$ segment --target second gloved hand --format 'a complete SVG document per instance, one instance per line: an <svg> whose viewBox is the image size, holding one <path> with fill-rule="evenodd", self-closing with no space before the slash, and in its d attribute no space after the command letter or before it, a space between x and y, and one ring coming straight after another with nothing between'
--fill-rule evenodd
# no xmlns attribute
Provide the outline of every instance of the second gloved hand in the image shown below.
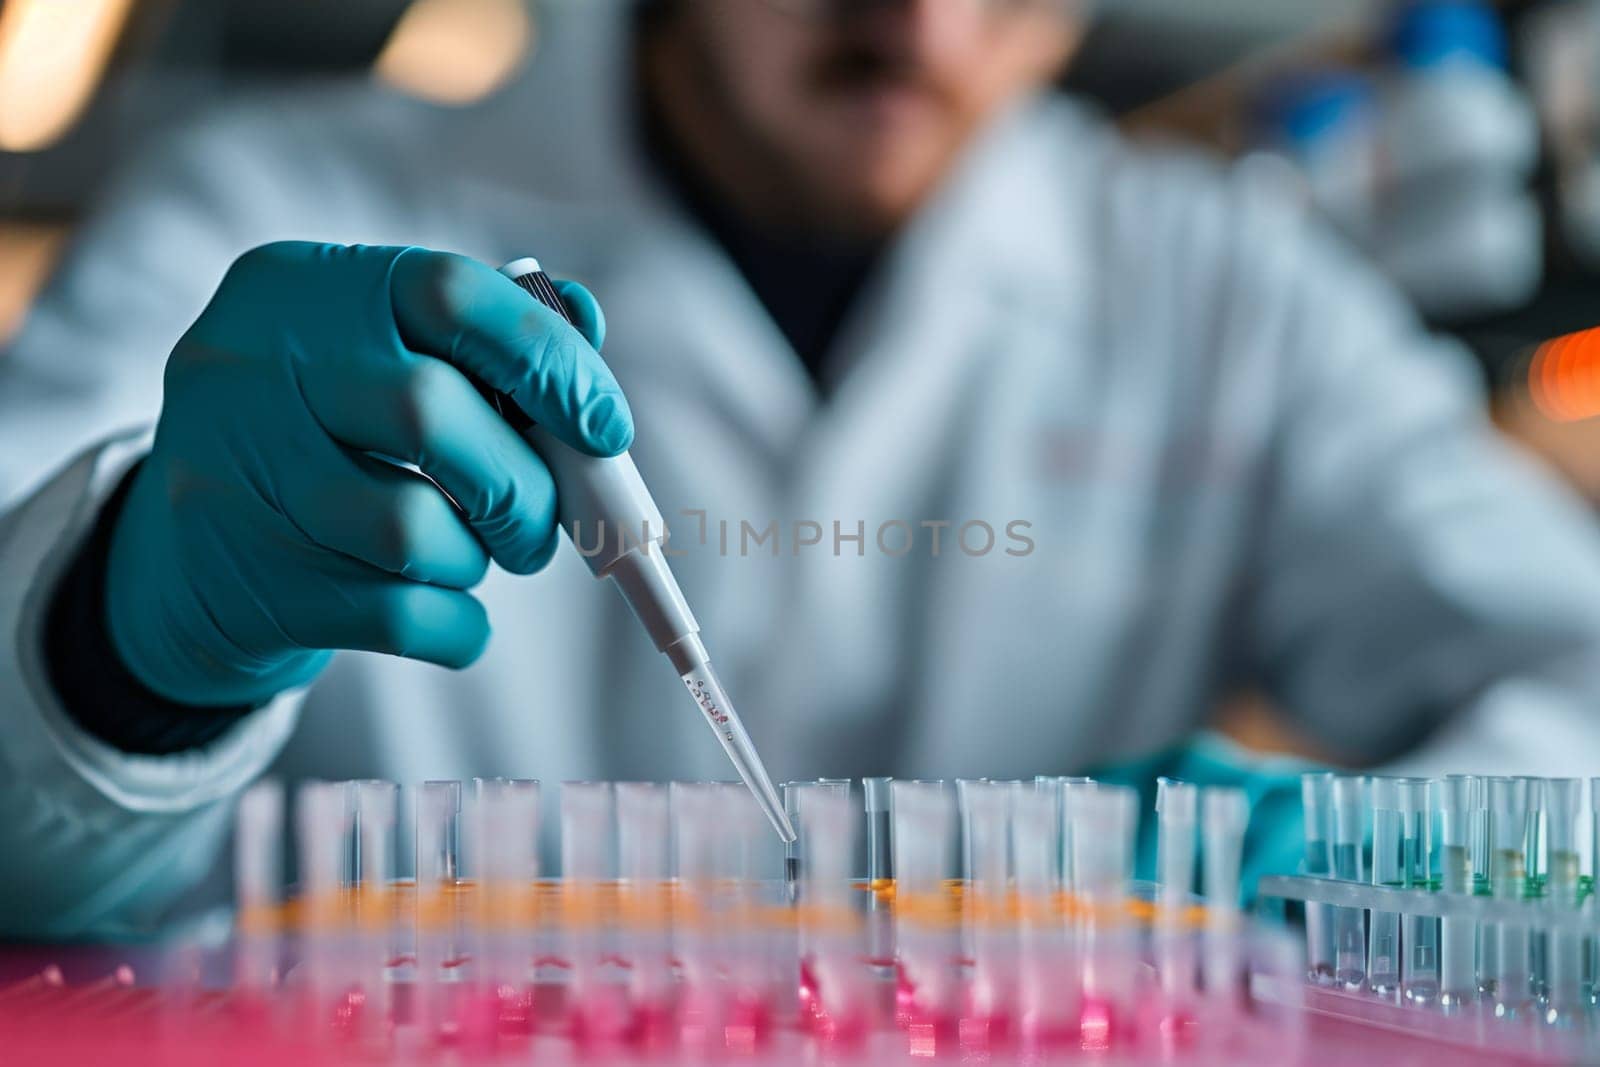
<svg viewBox="0 0 1600 1067"><path fill-rule="evenodd" d="M596 455L617 455L631 444L633 422L620 389L597 352L604 330L597 305L580 286L561 287L582 334L489 267L465 257L414 249L295 243L267 245L241 257L170 357L153 450L136 475L113 534L106 585L107 620L114 646L136 678L167 700L213 706L256 703L312 679L335 648L379 651L451 666L470 664L488 641L489 620L469 590L483 578L490 559L518 574L541 569L557 546L555 486L543 462L478 393L468 374L507 394L562 441ZM376 456L415 464L425 478Z"/></svg>

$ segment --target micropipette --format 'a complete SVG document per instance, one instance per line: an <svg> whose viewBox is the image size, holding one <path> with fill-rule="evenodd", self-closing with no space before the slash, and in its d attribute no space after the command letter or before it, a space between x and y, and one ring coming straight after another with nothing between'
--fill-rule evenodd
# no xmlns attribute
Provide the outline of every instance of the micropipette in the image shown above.
<svg viewBox="0 0 1600 1067"><path fill-rule="evenodd" d="M557 483L560 526L583 548L582 554L595 578L611 578L661 653L673 664L740 776L784 842L794 842L797 834L744 726L712 667L695 619L665 558L666 523L628 453L602 459L580 453L533 423L511 398L492 392L491 399L499 411L542 456ZM573 321L549 278L534 258L519 258L501 267L499 271L567 322ZM593 531L594 551L578 537L582 529Z"/></svg>

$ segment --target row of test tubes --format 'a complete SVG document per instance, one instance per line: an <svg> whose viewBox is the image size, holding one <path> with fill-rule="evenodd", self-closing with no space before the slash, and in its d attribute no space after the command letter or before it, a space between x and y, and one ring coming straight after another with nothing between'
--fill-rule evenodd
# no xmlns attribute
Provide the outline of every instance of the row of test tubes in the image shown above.
<svg viewBox="0 0 1600 1067"><path fill-rule="evenodd" d="M1041 778L1029 782L833 780L788 783L783 796L800 838L782 858L748 792L731 783L562 783L557 792L560 879L540 878L541 786L532 780L425 781L414 792L414 877L403 879L396 833L400 791L392 782L304 783L294 797L298 893L285 900L279 856L286 803L282 787L264 782L242 798L235 851L239 910L235 994L265 1005L286 1000L301 1031L337 1032L374 1050L407 1046L502 1055L519 1042L560 1039L565 1056L659 1053L733 1059L817 1044L868 1060L1041 1049L1240 1053L1244 1042L1289 1049L1297 1029L1288 1016L1252 1002L1247 975L1263 965L1298 974L1280 939L1258 933L1240 914L1240 856L1250 808L1242 791L1163 780L1157 793L1158 879L1152 886L1131 881L1140 806L1136 790L1079 779Z"/></svg>
<svg viewBox="0 0 1600 1067"><path fill-rule="evenodd" d="M1594 891L1600 867L1583 874L1578 831L1585 787L1582 779L1451 775L1430 779L1312 773L1302 777L1306 874L1384 889L1363 906L1307 903L1306 928L1310 976L1317 984L1449 1014L1536 1021L1563 1028L1593 1027L1600 1018L1600 917ZM1600 783L1590 779L1591 862L1600 863Z"/></svg>

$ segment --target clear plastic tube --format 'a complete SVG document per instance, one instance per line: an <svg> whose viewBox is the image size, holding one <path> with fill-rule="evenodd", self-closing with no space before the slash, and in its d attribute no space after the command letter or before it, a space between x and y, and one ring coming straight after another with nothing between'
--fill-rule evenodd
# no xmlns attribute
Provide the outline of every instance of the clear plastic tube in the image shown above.
<svg viewBox="0 0 1600 1067"><path fill-rule="evenodd" d="M1401 821L1401 842L1400 865L1404 887L1427 893L1431 883L1430 842L1432 820L1429 798L1430 783L1426 779L1402 778L1397 781ZM1402 993L1410 1003L1424 1004L1435 1001L1439 990L1439 922L1430 916L1406 915L1403 919L1402 945L1403 949L1401 980Z"/></svg>
<svg viewBox="0 0 1600 1067"><path fill-rule="evenodd" d="M364 927L388 927L393 921L392 883L395 876L394 845L399 789L396 783L379 780L365 780L354 783L358 850L355 882L358 888L357 901L358 918Z"/></svg>
<svg viewBox="0 0 1600 1067"><path fill-rule="evenodd" d="M1301 778L1304 827L1304 874L1327 878L1332 875L1332 788L1333 774L1325 772L1305 773ZM1315 982L1332 982L1334 973L1334 927L1332 906L1325 904L1306 904L1307 955L1309 975Z"/></svg>
<svg viewBox="0 0 1600 1067"><path fill-rule="evenodd" d="M1335 776L1332 784L1333 836L1332 860L1334 877L1343 881L1364 882L1366 878L1363 850L1365 843L1368 796L1368 780L1359 776ZM1347 988L1358 989L1364 984L1366 976L1366 934L1363 908L1339 907L1334 910L1335 944L1334 980Z"/></svg>
<svg viewBox="0 0 1600 1067"><path fill-rule="evenodd" d="M283 879L282 850L285 796L281 782L262 779L242 794L236 814L234 864L238 931L234 971L236 985L246 995L263 993L277 983L280 921L278 915Z"/></svg>
<svg viewBox="0 0 1600 1067"><path fill-rule="evenodd" d="M342 783L306 781L296 791L297 854L300 896L308 924L314 929L338 926L343 917L343 877L349 830L351 821L346 788Z"/></svg>
<svg viewBox="0 0 1600 1067"><path fill-rule="evenodd" d="M613 869L613 852L616 839L613 786L608 782L568 781L561 784L560 799L562 876L565 883L591 887L611 877Z"/></svg>
<svg viewBox="0 0 1600 1067"><path fill-rule="evenodd" d="M959 983L953 964L952 931L942 919L948 905L943 884L953 863L952 841L958 821L954 795L945 783L938 781L893 781L892 792L897 947L902 979L903 1022L928 1029L936 1046L939 1033L953 1028L957 1016Z"/></svg>
<svg viewBox="0 0 1600 1067"><path fill-rule="evenodd" d="M1194 890L1197 833L1199 810L1199 789L1195 785L1163 777L1157 781L1156 809L1158 820L1157 880L1161 890L1161 902L1168 912L1182 912Z"/></svg>
<svg viewBox="0 0 1600 1067"><path fill-rule="evenodd" d="M891 777L870 777L862 779L867 827L867 878L874 888L885 885L893 876Z"/></svg>
<svg viewBox="0 0 1600 1067"><path fill-rule="evenodd" d="M1559 910L1576 909L1580 899L1580 860L1577 841L1577 822L1582 800L1582 780L1575 778L1548 779L1543 784L1546 821L1545 835L1547 875L1545 885L1546 907ZM1543 968L1537 968L1536 973L1542 972L1546 1004L1546 1022L1569 1026L1581 1020L1585 1014L1584 975L1584 939L1579 933L1551 932L1544 939Z"/></svg>
<svg viewBox="0 0 1600 1067"><path fill-rule="evenodd" d="M893 830L891 777L868 777L862 780L866 827L866 870L869 914L867 926L867 955L880 973L886 973L893 968L895 934L891 900L888 894L893 885Z"/></svg>
<svg viewBox="0 0 1600 1067"><path fill-rule="evenodd" d="M1487 781L1491 840L1490 887L1493 897L1520 900L1526 894L1526 875L1527 779L1494 776ZM1528 929L1517 923L1503 922L1495 924L1495 960L1486 975L1485 991L1493 995L1496 1015L1512 1015L1524 1009L1530 996L1530 971Z"/></svg>
<svg viewBox="0 0 1600 1067"><path fill-rule="evenodd" d="M851 906L850 872L857 836L848 790L826 783L817 783L818 787L798 794L796 816L803 852L801 858L801 933L806 1021L835 1044L860 1042L871 1029L872 991L867 973L857 963L857 918Z"/></svg>
<svg viewBox="0 0 1600 1067"><path fill-rule="evenodd" d="M1405 884L1405 820L1401 807L1400 780L1392 777L1374 777L1369 779L1373 813L1372 883L1378 885L1402 888ZM1400 983L1401 959L1401 918L1398 912L1375 911L1370 914L1367 985L1374 994L1388 995L1397 991Z"/></svg>
<svg viewBox="0 0 1600 1067"><path fill-rule="evenodd" d="M1591 777L1589 781L1591 816L1591 877L1594 888L1591 901L1600 895L1600 777ZM1590 938L1590 961L1588 971L1590 978L1589 996L1592 1002L1600 1003L1600 934ZM1589 906L1600 910L1600 905L1592 902Z"/></svg>
<svg viewBox="0 0 1600 1067"><path fill-rule="evenodd" d="M1012 800L1012 857L1016 892L1025 902L1049 897L1060 885L1059 832L1059 785L1054 778L1046 778L1043 786L1016 794Z"/></svg>
<svg viewBox="0 0 1600 1067"><path fill-rule="evenodd" d="M933 896L941 892L943 882L952 867L950 844L955 832L956 806L949 786L944 781L896 780L891 783L893 826L893 866L895 873L897 897Z"/></svg>
<svg viewBox="0 0 1600 1067"><path fill-rule="evenodd" d="M1474 777L1453 775L1433 780L1430 784L1432 802L1440 817L1439 871L1441 892L1459 895L1472 895L1474 875L1473 853L1479 782ZM1475 1000L1478 994L1476 955L1476 923L1471 918L1445 918L1440 921L1440 1003L1448 1010L1457 1010Z"/></svg>
<svg viewBox="0 0 1600 1067"><path fill-rule="evenodd" d="M972 961L969 1000L970 1011L979 1019L993 1019L1001 1015L1010 996L1010 981L1015 969L1005 931L994 919L1005 910L1009 888L1009 841L1011 825L1011 803L1014 791L1009 784L980 781L965 783L961 791L966 859L966 894L963 900L965 953Z"/></svg>
<svg viewBox="0 0 1600 1067"><path fill-rule="evenodd" d="M617 783L615 793L618 835L618 872L623 884L625 914L636 929L629 983L636 1029L647 1035L665 1024L671 993L670 944L662 932L666 929L671 858L670 797L666 786L654 783Z"/></svg>
<svg viewBox="0 0 1600 1067"><path fill-rule="evenodd" d="M1008 885L1008 834L1012 791L1007 785L985 781L959 782L964 831L965 875L973 895L993 903L1003 901Z"/></svg>
<svg viewBox="0 0 1600 1067"><path fill-rule="evenodd" d="M301 966L304 976L306 1025L316 1028L324 1027L336 995L350 988L354 979L348 968L350 959L346 942L349 930L343 879L346 858L350 851L351 806L348 789L341 783L306 781L297 788L295 814L301 914L305 948Z"/></svg>
<svg viewBox="0 0 1600 1067"><path fill-rule="evenodd" d="M241 796L237 812L234 860L236 898L242 926L257 922L273 926L272 914L280 903L282 886L282 842L284 827L284 791L281 782L269 779L256 782Z"/></svg>
<svg viewBox="0 0 1600 1067"><path fill-rule="evenodd" d="M1132 788L1099 784L1092 788L1076 790L1072 798L1073 865L1079 893L1094 902L1109 902L1122 899L1132 874L1133 850L1138 824L1138 793Z"/></svg>
<svg viewBox="0 0 1600 1067"><path fill-rule="evenodd" d="M1241 900L1241 872L1244 841L1249 819L1249 801L1244 789L1230 787L1206 787L1201 792L1201 826L1203 857L1203 893L1208 908L1203 961L1204 985L1209 996L1233 1004L1242 1000L1247 970L1238 940Z"/></svg>
<svg viewBox="0 0 1600 1067"><path fill-rule="evenodd" d="M1241 872L1244 841L1249 819L1249 799L1244 789L1232 787L1207 787L1201 790L1201 823L1204 860L1203 865L1203 891L1212 925L1231 927L1237 922L1241 901Z"/></svg>
<svg viewBox="0 0 1600 1067"><path fill-rule="evenodd" d="M1027 1047L1043 1048L1066 1044L1081 1012L1081 1000L1071 970L1063 965L1067 950L1067 934L1055 905L1061 874L1061 788L1058 778L1037 779L1035 788L1015 795L1012 802L1012 845L1015 889L1021 914L1017 932L1016 1001L1018 1031Z"/></svg>
<svg viewBox="0 0 1600 1067"><path fill-rule="evenodd" d="M466 950L465 931L461 930L457 898L457 822L461 808L461 782L435 780L423 782L416 794L415 837L417 996L417 1015L427 1035L434 1039L447 1029L457 1012L443 984L454 973L454 966Z"/></svg>

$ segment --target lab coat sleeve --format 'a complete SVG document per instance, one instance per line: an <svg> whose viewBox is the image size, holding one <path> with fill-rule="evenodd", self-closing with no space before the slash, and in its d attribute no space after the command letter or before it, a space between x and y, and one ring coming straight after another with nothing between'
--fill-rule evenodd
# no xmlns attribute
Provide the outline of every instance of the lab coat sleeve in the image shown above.
<svg viewBox="0 0 1600 1067"><path fill-rule="evenodd" d="M1277 405L1259 536L1247 561L1246 641L1275 696L1334 754L1354 760L1384 759L1412 749L1434 730L1435 759L1412 758L1413 768L1438 770L1475 752L1480 762L1490 752L1501 773L1573 773L1600 748L1600 532L1586 506L1537 462L1496 433L1486 419L1479 376L1465 351L1428 335L1390 288L1341 247L1292 218L1270 223L1271 237L1235 259L1254 277L1252 301L1273 334L1270 377Z"/></svg>
<svg viewBox="0 0 1600 1067"><path fill-rule="evenodd" d="M230 149L213 129L199 128L163 144L119 186L103 209L79 234L60 269L11 348L0 354L0 854L0 936L27 938L133 937L155 932L214 867L228 827L229 798L263 770L281 748L296 722L297 694L288 694L250 715L209 746L169 756L135 756L115 750L78 728L60 705L47 679L42 652L43 620L56 583L119 478L148 450L148 429L159 408L161 374L167 354L237 253L268 238L243 200L258 191L227 173Z"/></svg>

